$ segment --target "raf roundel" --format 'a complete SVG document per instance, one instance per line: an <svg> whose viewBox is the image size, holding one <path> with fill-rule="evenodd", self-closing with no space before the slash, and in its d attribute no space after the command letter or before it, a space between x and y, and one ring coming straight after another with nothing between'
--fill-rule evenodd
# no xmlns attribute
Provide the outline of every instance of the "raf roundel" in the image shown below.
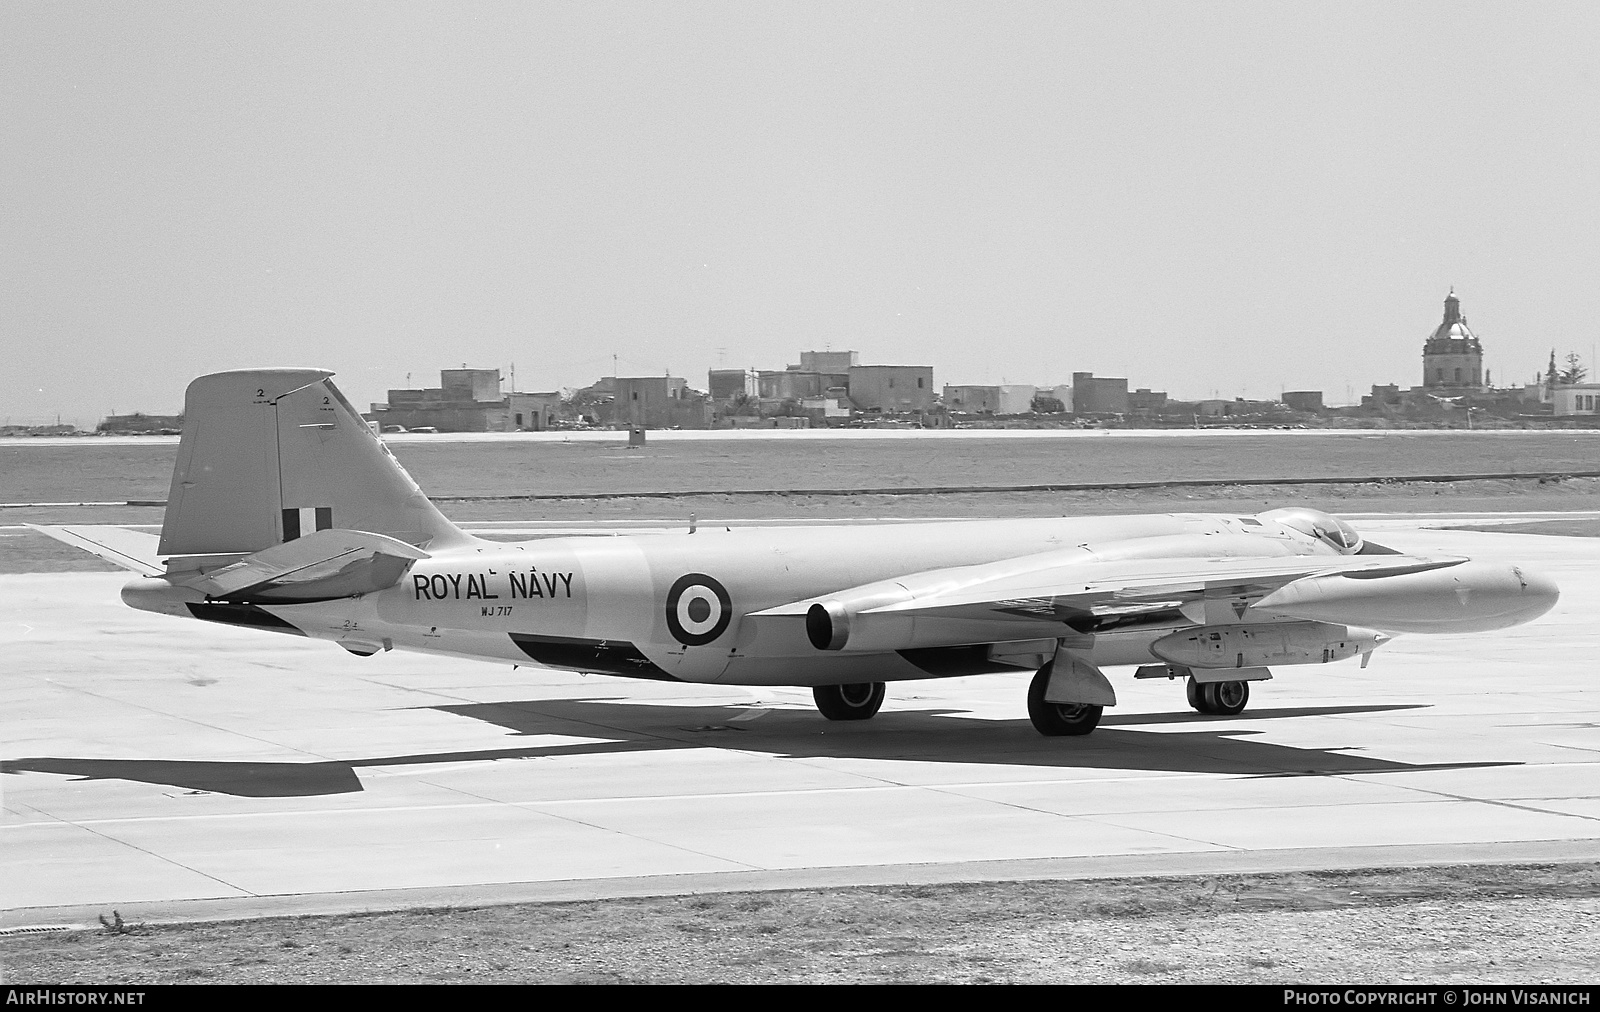
<svg viewBox="0 0 1600 1012"><path fill-rule="evenodd" d="M726 631L732 616L731 598L722 584L714 578L703 574L691 573L681 577L672 585L666 600L666 622L673 637L685 646L698 646L710 643Z"/></svg>

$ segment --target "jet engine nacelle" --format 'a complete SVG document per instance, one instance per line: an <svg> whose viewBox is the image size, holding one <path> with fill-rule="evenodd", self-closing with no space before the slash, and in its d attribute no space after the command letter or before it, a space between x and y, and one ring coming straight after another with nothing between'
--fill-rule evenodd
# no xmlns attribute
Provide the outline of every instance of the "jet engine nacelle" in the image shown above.
<svg viewBox="0 0 1600 1012"><path fill-rule="evenodd" d="M914 596L903 588L896 588L899 592L862 598L832 599L813 604L807 609L805 620L807 638L817 650L857 652L881 652L957 645L991 641L998 635L1004 636L993 619L973 621L955 617L932 618L904 612L879 612L872 609L912 600ZM1014 639L1038 639L1040 628L1036 621L1018 620Z"/></svg>
<svg viewBox="0 0 1600 1012"><path fill-rule="evenodd" d="M1036 619L1020 618L1009 624L990 615L975 620L955 615L932 616L893 608L923 599L950 585L950 578L942 575L933 579L913 578L864 586L812 603L804 614L807 638L817 650L856 652L883 652L989 642L999 639L1038 639L1042 628Z"/></svg>
<svg viewBox="0 0 1600 1012"><path fill-rule="evenodd" d="M1154 642L1149 649L1155 656L1172 664L1205 669L1255 667L1271 665L1326 663L1370 652L1391 638L1375 630L1314 622L1286 622L1250 625L1202 626L1173 633Z"/></svg>
<svg viewBox="0 0 1600 1012"><path fill-rule="evenodd" d="M1020 617L1006 629L1006 620L990 612L979 618L965 617L955 608L941 614L919 613L914 606L993 581L1023 579L1040 574L1057 574L1083 565L1084 578L1093 578L1105 570L1096 568L1129 561L1205 557L1219 551L1212 538L1187 534L1146 536L1125 539L1104 550L1088 552L1084 546L1022 556L989 563L930 571L855 587L812 600L804 612L807 638L818 651L880 652L990 642L999 638L1036 639L1041 631L1037 618ZM1053 576L1045 575L1037 586L1049 589Z"/></svg>

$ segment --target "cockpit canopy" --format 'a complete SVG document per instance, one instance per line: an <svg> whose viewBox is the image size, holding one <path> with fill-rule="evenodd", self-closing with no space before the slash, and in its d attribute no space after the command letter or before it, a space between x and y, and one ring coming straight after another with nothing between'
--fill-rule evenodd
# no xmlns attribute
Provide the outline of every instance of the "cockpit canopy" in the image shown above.
<svg viewBox="0 0 1600 1012"><path fill-rule="evenodd" d="M1295 507L1271 510L1257 515L1262 519L1274 521L1284 526L1316 538L1342 554L1358 554L1363 546L1363 539L1348 523L1330 514L1309 508Z"/></svg>

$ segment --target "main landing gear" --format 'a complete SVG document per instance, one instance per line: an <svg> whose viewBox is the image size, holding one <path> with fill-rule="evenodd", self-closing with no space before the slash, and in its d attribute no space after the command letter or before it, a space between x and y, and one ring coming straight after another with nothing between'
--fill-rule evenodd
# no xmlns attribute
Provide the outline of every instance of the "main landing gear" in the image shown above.
<svg viewBox="0 0 1600 1012"><path fill-rule="evenodd" d="M1031 681L1027 697L1029 717L1036 730L1045 736L1080 736L1089 734L1096 728L1103 714L1103 706L1095 704L1049 702L1045 698L1053 669L1053 661L1040 668ZM813 696L818 710L827 719L837 721L867 720L876 715L885 699L887 685L883 682L866 682L813 687ZM1236 715L1245 709L1249 699L1248 681L1199 682L1191 676L1186 685L1188 703L1198 712L1209 715Z"/></svg>
<svg viewBox="0 0 1600 1012"><path fill-rule="evenodd" d="M1050 702L1044 699L1055 663L1051 661L1038 670L1030 684L1027 699L1029 718L1038 732L1047 736L1079 736L1089 734L1097 725L1103 713L1102 705Z"/></svg>
<svg viewBox="0 0 1600 1012"><path fill-rule="evenodd" d="M879 711L886 694L886 684L882 682L868 682L814 687L813 693L816 706L823 716L830 720L840 721L865 720L872 717Z"/></svg>
<svg viewBox="0 0 1600 1012"><path fill-rule="evenodd" d="M1198 682L1191 676L1188 680L1186 689L1189 705L1201 714L1216 715L1236 715L1244 710L1249 698L1249 685L1247 681Z"/></svg>

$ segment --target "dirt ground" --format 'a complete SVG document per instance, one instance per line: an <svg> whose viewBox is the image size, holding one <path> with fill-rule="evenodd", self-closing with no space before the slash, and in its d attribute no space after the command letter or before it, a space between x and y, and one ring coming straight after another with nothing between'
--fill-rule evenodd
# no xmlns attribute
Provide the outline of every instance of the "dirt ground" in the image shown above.
<svg viewBox="0 0 1600 1012"><path fill-rule="evenodd" d="M162 926L123 925L89 931L0 937L5 984L318 983L920 983L1591 984L1600 963L1600 865L1493 866L1126 880L998 883L741 893Z"/></svg>

